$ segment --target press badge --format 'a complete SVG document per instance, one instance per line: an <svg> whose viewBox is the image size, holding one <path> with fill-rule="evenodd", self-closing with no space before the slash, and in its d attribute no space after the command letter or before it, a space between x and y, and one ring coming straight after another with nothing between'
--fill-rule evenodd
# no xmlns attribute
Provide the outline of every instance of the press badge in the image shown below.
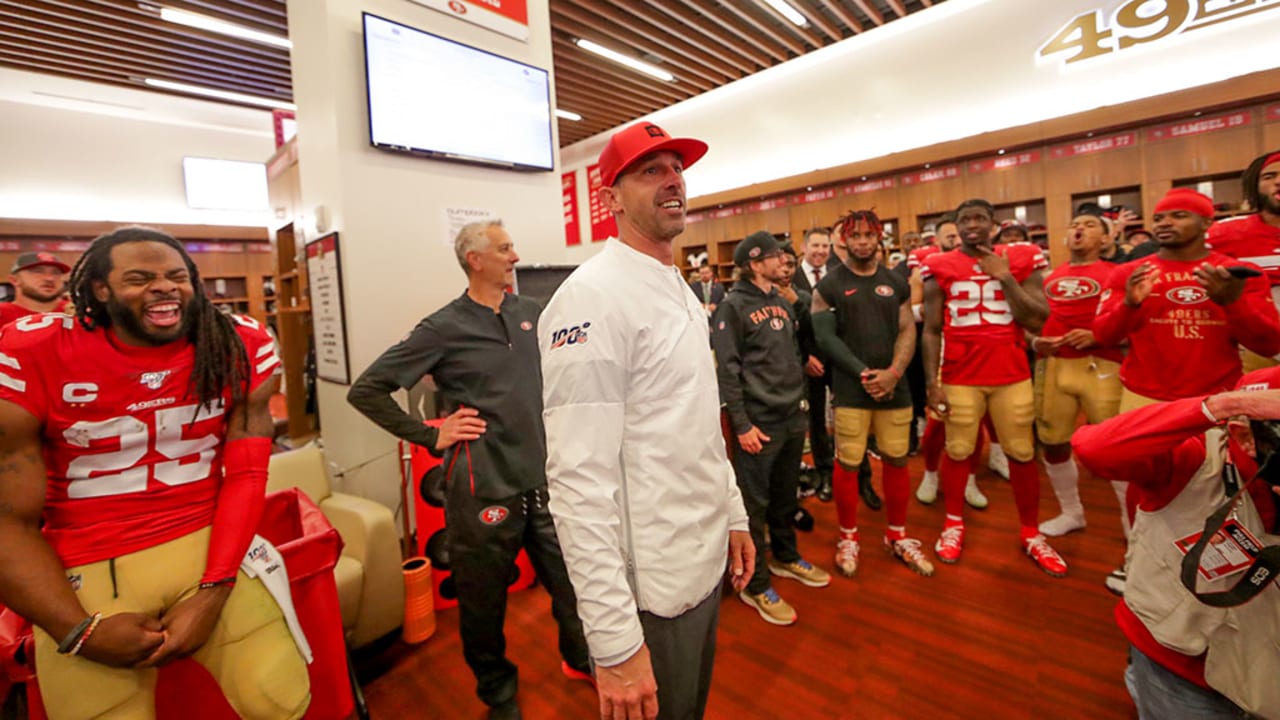
<svg viewBox="0 0 1280 720"><path fill-rule="evenodd" d="M1235 519L1230 519L1216 532L1204 549L1198 570L1201 577L1208 581L1213 581L1239 573L1250 567L1263 546L1253 534ZM1197 532L1174 542L1179 551L1185 556L1200 538L1203 532Z"/></svg>

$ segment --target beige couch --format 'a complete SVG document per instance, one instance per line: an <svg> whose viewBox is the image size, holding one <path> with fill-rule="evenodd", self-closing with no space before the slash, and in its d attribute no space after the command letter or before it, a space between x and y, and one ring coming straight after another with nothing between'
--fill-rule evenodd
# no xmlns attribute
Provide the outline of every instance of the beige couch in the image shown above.
<svg viewBox="0 0 1280 720"><path fill-rule="evenodd" d="M268 491L297 487L319 506L344 541L344 551L335 569L336 582L346 639L350 648L358 648L402 626L404 611L404 587L401 569L401 550L392 512L385 506L364 498L332 491L328 468L322 449L313 444L298 449L273 455L270 460Z"/></svg>

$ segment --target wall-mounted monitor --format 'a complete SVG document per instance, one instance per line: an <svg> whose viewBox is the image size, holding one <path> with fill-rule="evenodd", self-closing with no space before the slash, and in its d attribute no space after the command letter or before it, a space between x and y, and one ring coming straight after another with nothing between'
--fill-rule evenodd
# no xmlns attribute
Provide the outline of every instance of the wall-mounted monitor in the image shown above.
<svg viewBox="0 0 1280 720"><path fill-rule="evenodd" d="M371 144L377 148L445 159L527 171L554 170L549 72L364 12L363 19L370 135Z"/></svg>

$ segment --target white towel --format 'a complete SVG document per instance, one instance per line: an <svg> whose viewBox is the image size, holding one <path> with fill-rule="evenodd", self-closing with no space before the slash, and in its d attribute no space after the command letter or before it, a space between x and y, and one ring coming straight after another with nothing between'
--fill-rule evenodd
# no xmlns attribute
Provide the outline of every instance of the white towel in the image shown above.
<svg viewBox="0 0 1280 720"><path fill-rule="evenodd" d="M283 557L271 543L259 535L255 535L239 568L249 577L259 579L277 603L300 653L308 665L312 663L313 655L310 646L300 625L293 604L289 580Z"/></svg>

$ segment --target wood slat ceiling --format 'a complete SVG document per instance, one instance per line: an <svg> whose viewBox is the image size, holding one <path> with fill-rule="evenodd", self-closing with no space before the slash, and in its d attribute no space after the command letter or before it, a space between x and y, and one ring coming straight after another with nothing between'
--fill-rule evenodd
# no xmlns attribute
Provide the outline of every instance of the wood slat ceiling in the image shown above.
<svg viewBox="0 0 1280 720"><path fill-rule="evenodd" d="M568 145L680 101L925 8L943 0L787 0L809 20L806 27L795 26L760 0L659 0L655 2L594 0L549 0L557 107L582 114L583 121L559 120L560 144ZM147 77L288 101L292 99L289 51L159 20L159 5L200 13L280 36L288 35L284 0L0 0L0 66L138 88ZM574 39L586 38L623 53L640 57L676 75L675 82L658 81L577 48Z"/></svg>

